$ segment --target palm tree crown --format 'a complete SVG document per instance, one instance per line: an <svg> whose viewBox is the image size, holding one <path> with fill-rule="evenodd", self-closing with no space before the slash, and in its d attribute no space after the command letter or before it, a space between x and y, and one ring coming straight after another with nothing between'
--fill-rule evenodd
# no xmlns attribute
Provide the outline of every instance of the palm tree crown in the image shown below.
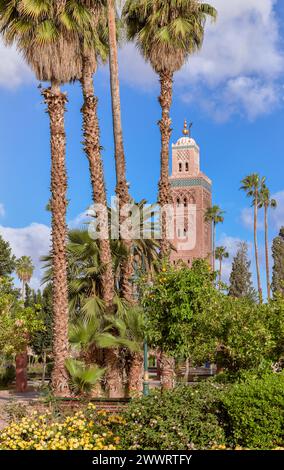
<svg viewBox="0 0 284 470"><path fill-rule="evenodd" d="M206 222L211 222L215 225L219 223L223 223L224 221L224 216L225 212L222 210L221 210L219 206L215 205L213 207L209 207L206 212L204 217Z"/></svg>
<svg viewBox="0 0 284 470"><path fill-rule="evenodd" d="M16 273L18 277L22 282L27 283L30 281L34 271L34 266L32 260L29 256L23 256L17 260L16 263Z"/></svg>
<svg viewBox="0 0 284 470"><path fill-rule="evenodd" d="M207 16L216 19L217 15L216 9L206 3L202 3L196 0L182 0L178 2L175 0L169 0L166 2L162 0L127 0L123 12L123 16L126 22L128 38L131 40L135 39L140 50L145 59L149 61L156 72L168 71L173 73L179 70L189 55L199 50L202 46L204 35L204 28Z"/></svg>
<svg viewBox="0 0 284 470"><path fill-rule="evenodd" d="M268 208L276 208L277 206L277 201L273 198L271 198L271 196L269 188L266 186L265 182L262 182L259 192L259 202L258 207L261 208L265 207Z"/></svg>
<svg viewBox="0 0 284 470"><path fill-rule="evenodd" d="M220 247L216 247L215 256L216 259L220 261L224 259L230 258L229 257L229 253L227 251L226 247L222 246L218 246Z"/></svg>

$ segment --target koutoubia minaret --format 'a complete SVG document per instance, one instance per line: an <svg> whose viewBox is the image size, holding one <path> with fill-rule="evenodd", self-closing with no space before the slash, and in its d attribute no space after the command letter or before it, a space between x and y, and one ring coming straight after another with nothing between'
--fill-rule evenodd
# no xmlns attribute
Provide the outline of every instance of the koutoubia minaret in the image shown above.
<svg viewBox="0 0 284 470"><path fill-rule="evenodd" d="M188 127L185 120L183 132L183 136L174 144L172 144L172 173L170 176L170 180L174 210L174 238L172 242L176 250L171 252L171 260L174 265L181 261L191 266L193 260L197 258L206 258L211 259L212 245L212 225L204 220L204 215L207 209L212 206L212 182L205 174L200 171L200 148L191 136L191 130L192 124Z"/></svg>

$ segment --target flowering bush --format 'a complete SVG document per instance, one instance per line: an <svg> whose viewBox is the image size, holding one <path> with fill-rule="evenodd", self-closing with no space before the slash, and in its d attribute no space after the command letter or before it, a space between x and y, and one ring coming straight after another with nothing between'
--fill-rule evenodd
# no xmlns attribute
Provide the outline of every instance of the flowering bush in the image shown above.
<svg viewBox="0 0 284 470"><path fill-rule="evenodd" d="M115 450L120 448L120 438L114 433L114 429L124 425L124 420L120 416L110 414L105 411L96 411L94 404L89 404L86 410L76 412L75 415L55 420L50 412L43 414L35 412L30 416L22 418L19 422L13 422L5 429L0 434L0 449L5 450Z"/></svg>
<svg viewBox="0 0 284 470"><path fill-rule="evenodd" d="M181 450L210 449L214 446L225 445L225 436L219 414L219 408L223 387L210 382L198 384L194 387L182 386L170 391L162 393L158 390L154 391L149 397L133 400L124 414L128 426L117 430L121 437L121 444L124 449L167 450Z"/></svg>

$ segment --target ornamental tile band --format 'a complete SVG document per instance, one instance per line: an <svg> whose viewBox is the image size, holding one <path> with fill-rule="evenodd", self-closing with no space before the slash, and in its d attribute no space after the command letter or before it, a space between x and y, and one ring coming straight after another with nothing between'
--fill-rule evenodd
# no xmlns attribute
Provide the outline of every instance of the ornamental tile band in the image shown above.
<svg viewBox="0 0 284 470"><path fill-rule="evenodd" d="M185 178L183 179L175 179L170 181L171 185L172 188L183 187L190 187L201 186L211 192L212 190L212 185L210 185L207 181L202 178L196 178L188 179L190 178Z"/></svg>

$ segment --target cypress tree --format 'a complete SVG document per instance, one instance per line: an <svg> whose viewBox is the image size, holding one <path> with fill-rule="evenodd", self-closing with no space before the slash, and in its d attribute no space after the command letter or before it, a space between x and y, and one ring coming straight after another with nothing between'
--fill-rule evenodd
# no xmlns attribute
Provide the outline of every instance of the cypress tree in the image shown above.
<svg viewBox="0 0 284 470"><path fill-rule="evenodd" d="M273 241L272 248L272 254L274 262L273 270L272 285L273 294L280 293L284 296L284 227L281 227L280 231L279 236L275 237Z"/></svg>
<svg viewBox="0 0 284 470"><path fill-rule="evenodd" d="M247 243L241 242L238 249L237 253L233 260L231 273L230 280L229 295L233 297L240 298L245 297L251 300L256 301L256 293L254 287L253 289L251 270L250 272L251 263L248 259L248 248Z"/></svg>

